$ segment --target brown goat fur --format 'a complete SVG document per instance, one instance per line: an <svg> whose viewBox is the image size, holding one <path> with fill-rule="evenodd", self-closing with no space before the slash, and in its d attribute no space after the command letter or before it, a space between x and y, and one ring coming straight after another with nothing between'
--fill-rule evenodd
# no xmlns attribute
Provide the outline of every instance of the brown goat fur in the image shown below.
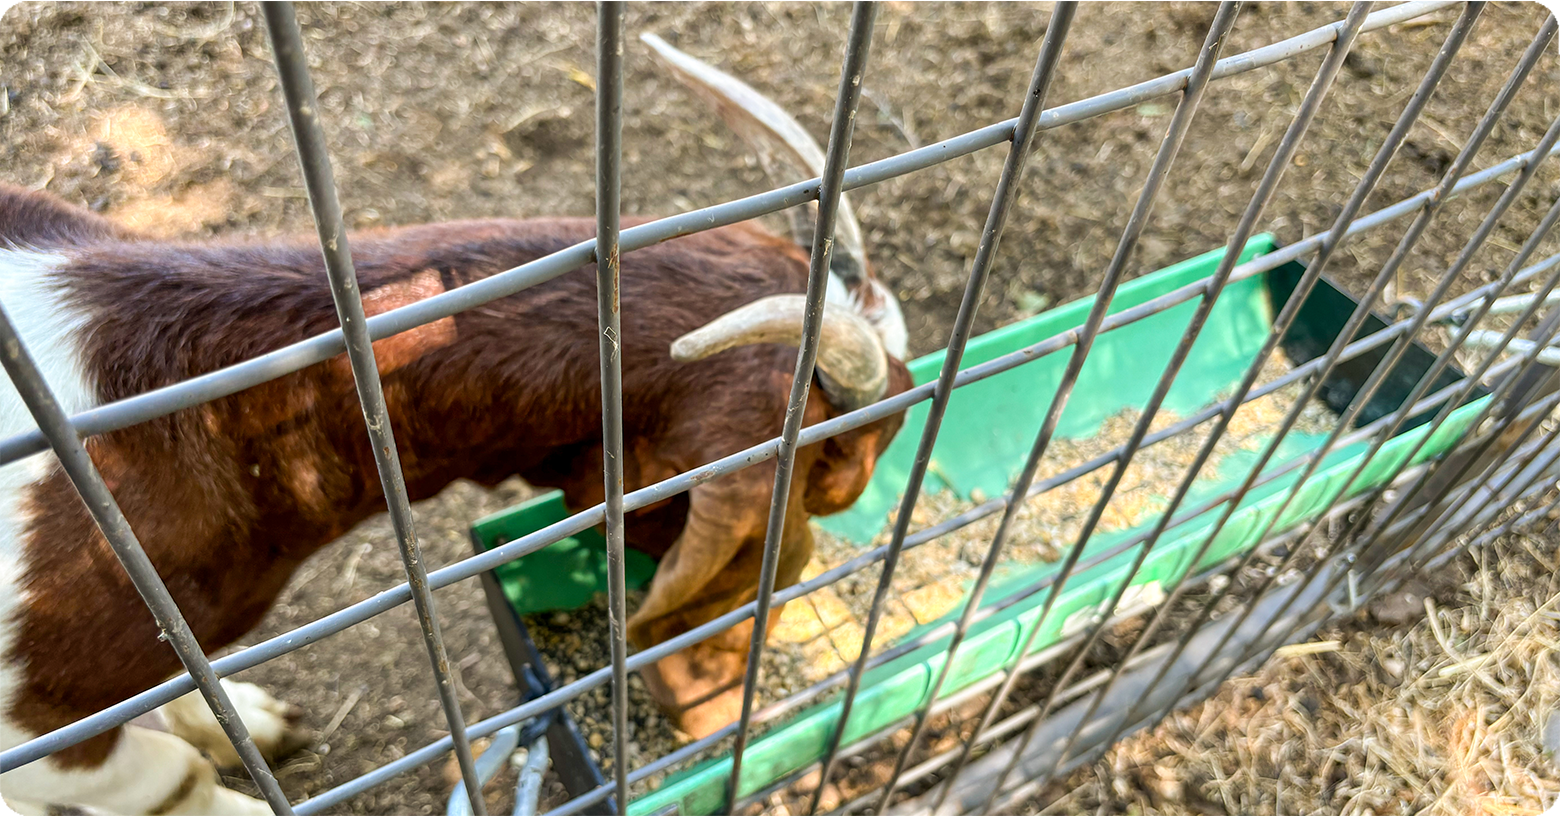
<svg viewBox="0 0 1560 816"><path fill-rule="evenodd" d="M342 356L204 405L88 440L89 451L205 650L221 649L257 625L301 561L385 505L349 368ZM429 498L457 478L492 485L516 474L535 485L561 488L576 511L601 501L601 423L594 265L374 345L411 498ZM66 298L87 316L78 347L101 402L119 400L240 362L339 326L318 247L309 241L178 243L137 240L97 217L45 195L0 188L0 243L56 252L69 260L54 272ZM713 317L767 295L805 290L806 252L753 226L735 224L631 252L622 256L623 398L628 490L642 487L779 435L796 349L777 345L744 346L686 365L669 359L669 343ZM51 456L46 478L28 487L22 607L8 663L22 668L24 683L4 716L33 734L52 730L157 684L181 668L69 482ZM628 545L663 559L651 591L628 627L634 645L645 649L753 599L775 470L766 462L628 516ZM467 221L364 232L350 241L369 314L386 311L503 271L593 237L589 219ZM777 586L793 584L812 551L807 517L841 511L858 497L903 417L896 415L799 451ZM734 719L750 624L665 659L644 674L653 692L689 733L704 735ZM86 769L104 761L120 733L116 729L56 756L62 765ZM809 425L839 414L815 383L805 414ZM903 363L890 359L889 397L912 385Z"/></svg>

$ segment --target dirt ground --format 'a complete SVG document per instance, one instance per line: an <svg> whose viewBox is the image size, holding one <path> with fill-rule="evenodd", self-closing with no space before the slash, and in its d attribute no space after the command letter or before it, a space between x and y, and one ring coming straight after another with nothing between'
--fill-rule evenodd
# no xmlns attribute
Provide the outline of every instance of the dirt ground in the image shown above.
<svg viewBox="0 0 1560 816"><path fill-rule="evenodd" d="M252 4L22 4L0 19L0 180L51 191L152 234L190 238L306 233L311 225L258 11ZM357 228L471 217L591 213L594 9L590 4L307 5L299 9L347 218ZM1095 290L1174 105L1164 98L1040 135L976 325L987 330ZM1016 114L1049 13L1041 5L885 3L879 13L852 158L857 164L935 142ZM242 675L305 707L316 744L279 770L294 801L358 775L444 734L414 618L404 607ZM1139 275L1225 242L1322 57L1317 53L1213 84L1129 268ZM902 297L916 354L945 345L1005 151L998 147L853 194L877 271ZM1286 243L1328 226L1428 64L1456 11L1363 36L1260 224ZM651 31L745 79L787 108L819 139L826 135L849 10L844 4L667 4L630 5L628 31ZM666 215L770 188L748 152L671 80L656 74L635 40L626 58L623 206L630 215ZM1378 207L1434 185L1544 17L1536 4L1492 4L1366 209ZM1054 106L1190 66L1215 7L1208 3L1086 5L1078 14L1050 98ZM251 643L295 627L403 580L388 524L376 518L306 564ZM475 581L441 591L439 606L469 720L513 706L515 693ZM469 521L529 495L518 482L492 492L461 483L418 508L420 532L433 567L466 555ZM1533 146L1560 109L1560 58L1550 49L1472 166L1479 170ZM1422 298L1500 192L1489 186L1447 205L1402 269L1395 294ZM1551 163L1514 205L1454 291L1495 279L1554 196L1560 174ZM1346 9L1335 3L1255 3L1244 10L1225 52L1235 53L1337 20ZM448 787L440 766L397 778L337 810L343 813L427 813L442 810ZM1330 276L1361 292L1401 234L1402 222L1354 241L1335 257ZM1320 656L1273 664L1260 682L1303 682L1271 672L1345 672L1345 657ZM1140 774L1114 778L1123 812L1152 812ZM555 622L547 637L605 639L605 629L585 614ZM1247 812L1227 795L1205 812Z"/></svg>

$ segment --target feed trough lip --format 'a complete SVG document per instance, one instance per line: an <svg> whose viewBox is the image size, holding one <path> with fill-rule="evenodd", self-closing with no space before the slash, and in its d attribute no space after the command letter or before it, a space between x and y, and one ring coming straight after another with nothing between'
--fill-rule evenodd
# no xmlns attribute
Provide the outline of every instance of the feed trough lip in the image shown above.
<svg viewBox="0 0 1560 816"><path fill-rule="evenodd" d="M1013 660L1032 660L1112 610L1103 610L1156 516L1123 530L1097 534L1088 541L1077 569L1026 655L1012 654L1036 621L1041 592L1054 578L1054 564L1010 570L986 592L980 619L958 650L942 694L953 695L998 674ZM1021 466L1024 446L1048 406L1064 356L1052 353L954 392L927 491L951 491L959 496L1002 495ZM1328 495L1352 475L1364 446L1359 442L1333 450L1287 509L1278 507L1290 493L1293 465L1306 451L1303 445L1275 458L1261 475L1280 474L1249 494L1197 564L1184 563L1223 504L1215 500L1179 511L1135 577L1119 610L1188 574L1210 578L1220 563L1249 550L1273 511L1283 510L1274 533L1290 530L1329 508ZM1306 267L1294 260L1228 285L1165 406L1187 418L1174 427L1187 431L1210 416L1208 405L1243 372ZM495 620L526 633L519 615L582 607L607 586L604 546L594 528L483 574ZM1059 435L1084 436L1121 409L1141 403L1153 378L1131 373L1163 368L1153 337L1181 335L1191 304L1183 304L1100 336L1064 414ZM923 703L931 677L942 667L953 612L938 621L917 626L892 644L866 675L841 746L858 748L889 732ZM753 740L745 753L744 799L783 784L819 760L838 715L838 701L827 701L828 681L799 692L803 702L772 705L759 720L785 721ZM917 440L903 433L881 459L870 485L856 505L842 514L814 520L822 531L863 548L887 525ZM1488 392L1477 385L1409 463L1405 460L1436 408L1428 408L1408 419L1350 488L1351 496L1383 483L1406 467L1437 455L1458 441ZM718 812L725 804L728 754L666 777L658 789L632 800L627 812L644 816L672 807L685 814ZM1321 356L1358 302L1323 277L1305 301L1281 348L1297 368ZM976 365L1078 326L1094 299L1087 297L971 339L964 364ZM560 494L556 490L473 523L471 538L480 552L567 518ZM1110 306L1113 314L1206 278L1222 256L1221 248L1123 284ZM1415 341L1396 371L1351 425L1357 436L1395 409L1436 355ZM1336 415L1388 351L1380 344L1341 362L1318 395ZM573 797L599 788L600 771L575 730L573 755L553 760ZM629 588L646 585L654 571L653 560L636 553L627 565ZM1232 484L1246 475L1239 462L1207 470L1199 483ZM935 378L943 356L937 352L909 363L918 384ZM1241 255L1242 262L1280 250L1271 235L1254 236ZM1449 365L1429 393L1441 392L1464 379L1464 373ZM1373 313L1353 339L1379 333L1390 321ZM913 533L906 548L931 541L946 522ZM809 592L839 579L837 567L799 587ZM634 773L636 779L674 764L663 758ZM912 408L905 427L915 427L922 405ZM585 762L586 768L565 769L569 761Z"/></svg>

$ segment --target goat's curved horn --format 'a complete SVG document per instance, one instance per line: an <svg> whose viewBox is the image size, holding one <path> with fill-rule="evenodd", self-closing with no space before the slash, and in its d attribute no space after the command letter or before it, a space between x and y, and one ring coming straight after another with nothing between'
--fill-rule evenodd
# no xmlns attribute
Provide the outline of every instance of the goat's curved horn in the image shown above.
<svg viewBox="0 0 1560 816"><path fill-rule="evenodd" d="M826 394L837 408L848 411L876 402L886 392L888 371L888 358L882 342L872 325L848 308L826 303L824 310L816 367ZM737 346L766 343L776 343L797 346L801 341L805 295L788 294L766 297L729 312L700 328L678 338L671 346L671 357L679 362L692 362Z"/></svg>
<svg viewBox="0 0 1560 816"><path fill-rule="evenodd" d="M679 81L715 108L727 125L755 149L766 174L778 181L792 182L822 175L826 155L810 134L778 105L738 79L671 46L656 35L646 32L640 37ZM874 300L877 294L869 285L862 231L846 197L842 193L835 228L835 245L830 268L853 294L864 300ZM801 246L812 246L815 219L807 216L815 207L790 209L794 238Z"/></svg>

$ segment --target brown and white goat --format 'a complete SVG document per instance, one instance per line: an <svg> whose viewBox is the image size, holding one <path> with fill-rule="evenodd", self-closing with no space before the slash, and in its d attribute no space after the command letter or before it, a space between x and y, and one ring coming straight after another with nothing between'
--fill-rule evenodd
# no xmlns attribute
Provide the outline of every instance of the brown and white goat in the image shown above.
<svg viewBox="0 0 1560 816"><path fill-rule="evenodd" d="M385 505L347 361L339 357L217 401L87 440L88 449L204 648L227 646L258 623L301 561ZM228 366L338 326L319 251L311 241L179 243L143 239L48 195L0 187L0 299L64 408L71 414ZM517 474L535 485L561 487L571 508L588 507L602 498L595 270L586 267L512 296L374 344L410 495L422 500L462 477L490 485ZM624 415L628 488L647 485L778 435L785 414L808 266L807 251L750 225L735 225L649 247L622 256ZM133 695L174 675L181 667L51 453L0 467L0 748L9 748ZM36 813L53 804L95 807L118 813L262 813L263 804L220 787L212 765L237 760L204 704L192 694L159 711L166 730L126 725L0 777L0 792L12 807ZM652 588L628 625L633 644L644 649L753 599L775 469L772 464L746 469L629 516L628 545L661 558ZM369 314L393 309L547 255L594 236L589 219L473 220L353 235L351 245ZM858 228L845 212L808 425L909 388L902 321L892 296L868 275ZM807 517L841 511L857 498L902 419L897 415L799 451L777 584L793 584L812 551ZM643 673L654 695L693 734L706 734L735 718L752 623L661 660ZM721 113L766 153L811 169L822 155L793 121L736 81L652 41L688 84L721 100ZM252 685L232 683L233 698L263 751L282 751L292 726L289 709ZM0 436L26 431L34 424L9 381L0 386Z"/></svg>

